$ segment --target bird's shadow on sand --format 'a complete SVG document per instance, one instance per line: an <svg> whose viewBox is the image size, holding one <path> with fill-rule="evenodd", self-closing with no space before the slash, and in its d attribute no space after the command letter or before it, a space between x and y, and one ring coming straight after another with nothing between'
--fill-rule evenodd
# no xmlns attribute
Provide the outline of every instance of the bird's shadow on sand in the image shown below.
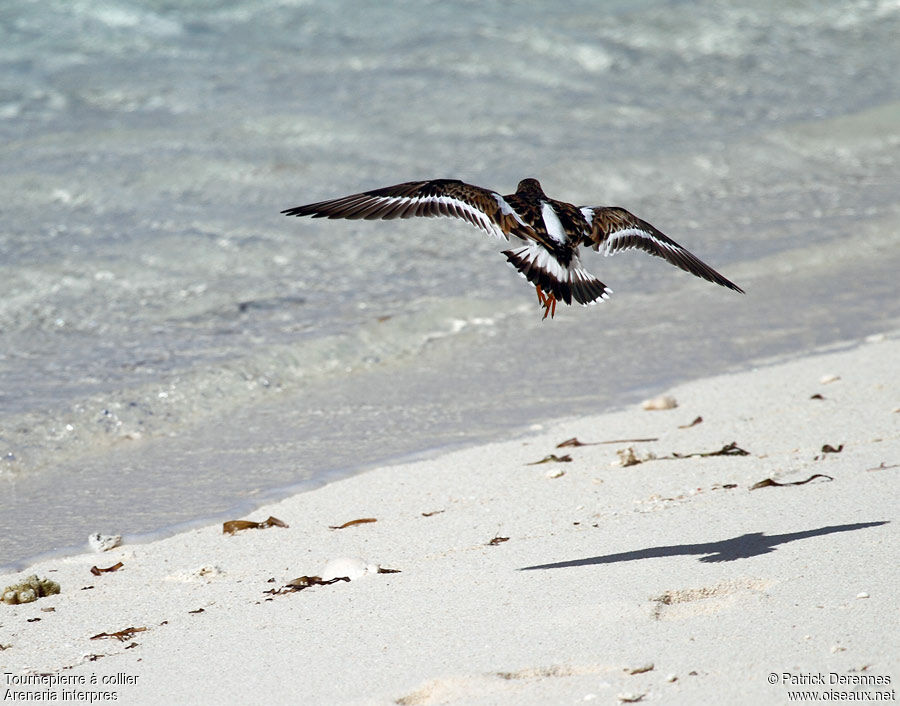
<svg viewBox="0 0 900 706"><path fill-rule="evenodd" d="M779 544L840 532L854 531L888 524L888 520L824 527L798 532L768 536L761 532L746 534L736 537L711 543L674 545L653 547L618 553L524 567L519 570L553 569L614 563L646 559L687 555L700 555L699 561L709 563L739 560L773 552Z"/></svg>

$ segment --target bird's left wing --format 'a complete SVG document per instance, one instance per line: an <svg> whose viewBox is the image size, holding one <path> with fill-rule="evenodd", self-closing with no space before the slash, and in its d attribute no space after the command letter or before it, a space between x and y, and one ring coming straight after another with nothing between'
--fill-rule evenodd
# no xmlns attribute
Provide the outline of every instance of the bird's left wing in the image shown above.
<svg viewBox="0 0 900 706"><path fill-rule="evenodd" d="M296 207L284 210L283 214L297 216L310 216L316 218L381 220L399 218L447 216L463 219L491 235L508 239L509 234L522 234L529 228L499 193L456 180L444 179L408 182L334 199Z"/></svg>
<svg viewBox="0 0 900 706"><path fill-rule="evenodd" d="M690 252L648 223L635 216L625 209L617 207L582 207L580 211L592 229L584 238L582 244L591 247L607 256L629 249L639 249L664 259L670 263L694 275L738 292L743 293L742 289L717 272Z"/></svg>

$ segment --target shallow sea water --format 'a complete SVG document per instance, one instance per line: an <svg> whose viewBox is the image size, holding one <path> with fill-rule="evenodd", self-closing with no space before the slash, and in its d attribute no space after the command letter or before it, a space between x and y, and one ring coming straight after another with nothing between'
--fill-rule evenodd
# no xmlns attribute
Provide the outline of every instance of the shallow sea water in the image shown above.
<svg viewBox="0 0 900 706"><path fill-rule="evenodd" d="M386 461L520 432L532 423L619 407L678 382L898 329L897 273L900 269L900 2L720 2L499 2L203 1L8 0L0 7L0 472L0 566L78 544L94 531L148 535L228 513ZM416 178L457 177L508 193L525 176L539 177L550 196L584 205L621 204L647 219L747 290L746 297L710 285L637 252L585 262L616 294L602 306L564 310L542 323L535 295L497 253L499 245L464 223L441 219L381 223L283 218L280 209Z"/></svg>

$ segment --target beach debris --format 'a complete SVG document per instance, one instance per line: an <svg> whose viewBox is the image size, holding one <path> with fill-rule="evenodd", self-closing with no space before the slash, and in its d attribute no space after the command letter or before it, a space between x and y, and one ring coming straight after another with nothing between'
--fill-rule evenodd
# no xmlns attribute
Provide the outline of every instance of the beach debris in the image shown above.
<svg viewBox="0 0 900 706"><path fill-rule="evenodd" d="M739 447L736 442L731 442L718 450L710 452L697 452L686 454L680 454L674 451L670 458L680 459L694 457L736 456L746 456L751 454L749 452ZM662 458L668 458L670 457L659 457Z"/></svg>
<svg viewBox="0 0 900 706"><path fill-rule="evenodd" d="M445 510L441 509L443 510L439 510L428 512L423 512L420 514L424 517L430 517L445 512Z"/></svg>
<svg viewBox="0 0 900 706"><path fill-rule="evenodd" d="M270 595L280 595L300 591L313 586L330 585L338 582L356 580L366 575L376 573L400 573L400 570L385 568L360 558L345 558L331 559L327 562L322 572L322 576L301 576L290 581L284 586L278 589L271 589L263 592Z"/></svg>
<svg viewBox="0 0 900 706"><path fill-rule="evenodd" d="M108 573L117 571L125 565L121 561L109 567L105 568L98 568L96 565L91 567L90 573L96 576L99 576L104 573Z"/></svg>
<svg viewBox="0 0 900 706"><path fill-rule="evenodd" d="M131 627L112 633L103 632L89 638L90 640L105 639L116 639L123 642L132 638L136 633L140 632L147 631L148 627Z"/></svg>
<svg viewBox="0 0 900 706"><path fill-rule="evenodd" d="M752 490L765 487L773 486L780 487L802 485L808 483L817 478L824 478L830 481L834 481L833 477L823 474L817 473L802 481L784 482L775 481L774 479L768 478L753 484L749 489Z"/></svg>
<svg viewBox="0 0 900 706"><path fill-rule="evenodd" d="M349 521L337 526L329 526L329 529L336 530L342 529L353 526L357 525L377 522L376 518L368 518L361 518Z"/></svg>
<svg viewBox="0 0 900 706"><path fill-rule="evenodd" d="M634 675L644 673L654 670L654 664L653 662L633 668L625 668L629 675Z"/></svg>
<svg viewBox="0 0 900 706"><path fill-rule="evenodd" d="M597 442L590 443L582 442L576 437L572 437L557 444L555 448L577 447L596 444Z"/></svg>
<svg viewBox="0 0 900 706"><path fill-rule="evenodd" d="M573 437L558 444L556 448L573 447L596 445L627 443L646 443L658 441L658 437L646 438L618 439L609 440L594 442L581 442L577 437Z"/></svg>
<svg viewBox="0 0 900 706"><path fill-rule="evenodd" d="M568 454L560 456L555 455L557 454L550 454L538 461L532 462L525 465L538 465L546 463L563 463L570 462L574 459Z"/></svg>
<svg viewBox="0 0 900 706"><path fill-rule="evenodd" d="M201 607L197 609L188 611L189 614L197 614L205 612L205 609Z"/></svg>
<svg viewBox="0 0 900 706"><path fill-rule="evenodd" d="M332 559L328 561L322 571L321 578L326 581L338 577L344 577L350 580L356 580L366 575L378 573L400 573L400 570L384 568L379 565L364 559L357 557L343 557Z"/></svg>
<svg viewBox="0 0 900 706"><path fill-rule="evenodd" d="M233 534L239 531L247 529L266 529L275 526L285 528L289 527L286 523L271 515L268 519L261 522L257 522L246 520L237 520L227 521L223 523L223 534Z"/></svg>
<svg viewBox="0 0 900 706"><path fill-rule="evenodd" d="M20 583L10 585L3 589L1 601L10 605L22 604L32 602L40 598L60 593L60 584L47 578L39 579L34 573Z"/></svg>
<svg viewBox="0 0 900 706"><path fill-rule="evenodd" d="M636 703L642 701L646 695L646 693L637 694L630 692L621 693L616 696L617 700L623 703Z"/></svg>
<svg viewBox="0 0 900 706"><path fill-rule="evenodd" d="M670 395L661 395L645 400L640 404L644 410L655 411L667 410L676 408L678 404L675 398Z"/></svg>
<svg viewBox="0 0 900 706"><path fill-rule="evenodd" d="M821 449L822 453L839 453L843 450L844 446L843 444L838 445L840 446L835 447L829 444L824 444Z"/></svg>
<svg viewBox="0 0 900 706"><path fill-rule="evenodd" d="M317 576L301 576L290 581L284 586L278 589L271 589L263 592L266 594L273 595L282 595L288 593L298 592L315 585L329 585L341 581L350 581L349 577L337 577L326 581Z"/></svg>
<svg viewBox="0 0 900 706"><path fill-rule="evenodd" d="M671 673L667 675L666 680L668 682L673 683L678 680L678 677L676 673Z"/></svg>
<svg viewBox="0 0 900 706"><path fill-rule="evenodd" d="M549 479L553 479L561 477L565 475L565 470L558 468L554 468L549 470L545 473L545 477Z"/></svg>
<svg viewBox="0 0 900 706"><path fill-rule="evenodd" d="M199 567L186 575L186 580L192 580L209 579L218 576L223 575L224 571L218 566L210 564L206 564Z"/></svg>
<svg viewBox="0 0 900 706"><path fill-rule="evenodd" d="M867 468L866 471L874 471L891 469L900 467L900 464L893 464L889 465L883 460L879 465L875 467Z"/></svg>
<svg viewBox="0 0 900 706"><path fill-rule="evenodd" d="M646 461L656 459L655 455L651 452L638 452L632 445L626 448L617 450L618 459L610 464L613 466L626 467L637 465Z"/></svg>
<svg viewBox="0 0 900 706"><path fill-rule="evenodd" d="M685 429L690 428L699 424L703 422L702 416L697 416L688 424L678 426L679 429Z"/></svg>
<svg viewBox="0 0 900 706"><path fill-rule="evenodd" d="M866 599L870 597L870 595L866 592L861 592L856 595L857 600L858 599Z"/></svg>
<svg viewBox="0 0 900 706"><path fill-rule="evenodd" d="M841 379L839 375L833 374L825 374L819 379L819 383L824 385L832 383L837 381Z"/></svg>
<svg viewBox="0 0 900 706"><path fill-rule="evenodd" d="M651 460L678 460L696 457L737 456L749 456L749 452L738 446L736 442L732 442L717 450L708 452L679 453L675 452L665 456L659 456L651 452L640 452L635 450L633 446L617 450L618 459L610 465L625 467L636 465Z"/></svg>
<svg viewBox="0 0 900 706"><path fill-rule="evenodd" d="M809 399L814 400L822 400L826 399L821 395L822 394L816 393L812 395L811 395Z"/></svg>
<svg viewBox="0 0 900 706"><path fill-rule="evenodd" d="M496 534L487 544L487 546L496 546L505 542L509 541L510 537L503 537Z"/></svg>
<svg viewBox="0 0 900 706"><path fill-rule="evenodd" d="M99 553L108 551L121 545L122 539L122 535L103 535L99 533L95 533L88 536L88 543L94 552Z"/></svg>

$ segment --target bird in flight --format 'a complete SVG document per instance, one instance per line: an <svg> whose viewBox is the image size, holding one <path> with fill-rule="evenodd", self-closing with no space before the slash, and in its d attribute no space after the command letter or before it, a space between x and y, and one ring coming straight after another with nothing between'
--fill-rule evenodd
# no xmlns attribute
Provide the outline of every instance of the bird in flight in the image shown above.
<svg viewBox="0 0 900 706"><path fill-rule="evenodd" d="M544 318L555 316L557 301L587 305L609 298L612 290L583 267L579 253L580 246L590 247L607 255L634 248L662 258L691 274L741 293L741 289L652 225L620 207L590 206L581 207L548 198L537 179L527 178L519 183L515 193L506 195L454 179L439 179L404 183L284 210L285 215L319 218L383 220L399 218L444 216L462 219L488 233L516 244L503 252L510 264L535 287Z"/></svg>

